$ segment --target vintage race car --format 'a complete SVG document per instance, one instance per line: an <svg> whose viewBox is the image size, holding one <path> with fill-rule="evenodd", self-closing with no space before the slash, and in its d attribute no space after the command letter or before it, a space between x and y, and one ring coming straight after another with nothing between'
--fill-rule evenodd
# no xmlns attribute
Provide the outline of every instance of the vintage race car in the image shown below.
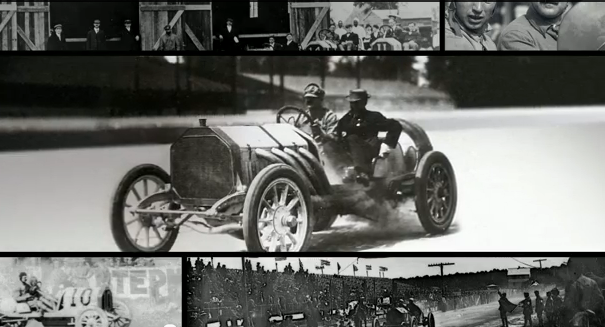
<svg viewBox="0 0 605 327"><path fill-rule="evenodd" d="M119 184L113 199L111 224L114 240L121 250L131 252L163 252L171 249L181 228L186 227L205 234L229 234L244 240L249 252L298 252L308 250L312 233L329 229L339 215L357 215L363 218L370 218L363 212L355 212L355 204L368 195L366 185L342 185L342 180L333 178L335 169L325 157L336 145L329 142L320 146L303 128L310 118L305 111L294 107L285 107L276 114L278 123L259 126L239 126L209 127L203 118L199 127L189 129L171 146L170 175L158 166L145 164L137 167L128 172ZM457 199L456 181L451 163L444 154L434 151L427 134L415 123L401 120L401 125L409 140L409 144L402 143L385 159L376 160L376 181L385 188L380 194L388 206L394 207L410 198L414 198L418 217L427 233L437 234L446 232L453 221ZM383 205L372 212L379 212Z"/></svg>
<svg viewBox="0 0 605 327"><path fill-rule="evenodd" d="M65 327L69 326L82 327L129 327L132 318L128 307L122 302L114 301L112 293L109 288L76 288L68 287L58 293L54 310L42 313L25 303L17 303L13 298L7 298L0 300L0 326L21 327L26 326L29 320L36 320L42 323L45 327L56 326Z"/></svg>
<svg viewBox="0 0 605 327"><path fill-rule="evenodd" d="M375 313L372 322L372 327L392 327L397 326L416 327L420 326L431 327L435 327L435 320L433 314L430 312L426 314L422 313L419 317L413 316L401 302L397 303L399 305L392 306L390 302L391 298L383 298L378 301L379 303L376 307Z"/></svg>

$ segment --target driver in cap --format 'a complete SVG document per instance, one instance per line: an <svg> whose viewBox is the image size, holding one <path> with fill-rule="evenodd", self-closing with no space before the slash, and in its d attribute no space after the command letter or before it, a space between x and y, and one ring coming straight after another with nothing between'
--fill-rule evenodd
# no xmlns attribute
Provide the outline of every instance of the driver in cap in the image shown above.
<svg viewBox="0 0 605 327"><path fill-rule="evenodd" d="M574 5L572 9L565 15L559 29L558 50L578 50L605 51L605 2L581 2Z"/></svg>
<svg viewBox="0 0 605 327"><path fill-rule="evenodd" d="M338 119L336 114L324 106L325 91L317 84L311 83L304 90L304 102L307 113L311 116L312 120L311 127L312 133L315 139L320 142L322 141L325 135L334 133L336 127L338 123Z"/></svg>

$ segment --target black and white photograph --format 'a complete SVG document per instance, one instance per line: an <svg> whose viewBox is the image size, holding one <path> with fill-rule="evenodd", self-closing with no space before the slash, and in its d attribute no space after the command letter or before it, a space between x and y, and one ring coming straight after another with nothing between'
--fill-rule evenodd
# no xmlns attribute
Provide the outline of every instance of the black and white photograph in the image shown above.
<svg viewBox="0 0 605 327"><path fill-rule="evenodd" d="M605 50L605 24L605 2L555 2L539 1L537 2L446 2L445 23L445 50L478 51L599 51Z"/></svg>
<svg viewBox="0 0 605 327"><path fill-rule="evenodd" d="M324 258L309 257L228 258L199 257L186 259L187 317L190 327L255 326L329 326L382 327L395 326L466 327L470 326L493 327L507 326L568 327L602 326L605 319L604 280L605 262L603 257L458 257L440 258L436 257Z"/></svg>
<svg viewBox="0 0 605 327"><path fill-rule="evenodd" d="M604 251L603 231L603 145L605 114L602 76L605 63L602 57L567 57L387 56L220 56L165 57L103 56L5 56L0 64L0 174L7 187L0 189L0 213L10 222L4 225L0 251L74 251L178 252L195 251L305 252L414 251L424 252L489 251ZM26 229L35 241L22 242L22 231Z"/></svg>
<svg viewBox="0 0 605 327"><path fill-rule="evenodd" d="M50 326L140 327L173 325L178 327L182 326L182 258L116 257L16 257L12 258L4 257L0 259L0 325L5 326L46 327Z"/></svg>
<svg viewBox="0 0 605 327"><path fill-rule="evenodd" d="M190 51L216 51L230 53L253 51L429 51L439 49L440 2L379 2L289 1L158 2L152 1L99 2L89 1L67 2L50 1L32 2L7 1L0 4L0 51L28 51L35 50L58 51Z"/></svg>

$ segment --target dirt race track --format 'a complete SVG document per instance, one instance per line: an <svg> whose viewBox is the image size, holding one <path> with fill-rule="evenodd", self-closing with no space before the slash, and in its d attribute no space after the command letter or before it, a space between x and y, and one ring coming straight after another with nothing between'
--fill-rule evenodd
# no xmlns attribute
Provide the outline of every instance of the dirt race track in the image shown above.
<svg viewBox="0 0 605 327"><path fill-rule="evenodd" d="M496 114L483 112L462 113L458 116L434 113L417 121L427 129L436 150L444 152L451 160L457 177L459 203L454 225L447 234L433 237L426 236L414 213L409 210L402 212L400 219L377 226L348 217L339 219L331 230L315 234L312 239L313 251L605 251L602 233L604 227L605 195L603 191L605 152L605 109L586 111L577 109L563 114L556 110L533 110L530 115L523 115L513 110ZM0 178L5 186L0 189L0 213L4 220L0 249L6 251L118 251L109 229L109 210L114 190L125 173L138 164L153 163L169 169L169 145L0 153ZM244 242L225 235L208 236L186 231L181 234L173 251L245 251ZM24 230L29 235L29 242L23 239Z"/></svg>

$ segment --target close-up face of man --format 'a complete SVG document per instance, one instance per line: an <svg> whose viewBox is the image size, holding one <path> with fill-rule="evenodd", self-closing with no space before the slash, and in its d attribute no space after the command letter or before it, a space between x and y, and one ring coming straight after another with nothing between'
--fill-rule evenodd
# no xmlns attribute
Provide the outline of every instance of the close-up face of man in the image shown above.
<svg viewBox="0 0 605 327"><path fill-rule="evenodd" d="M94 23L94 27L100 27L100 21L99 20L95 20Z"/></svg>
<svg viewBox="0 0 605 327"><path fill-rule="evenodd" d="M487 24L494 12L497 2L455 2L456 10L456 15L463 27L469 31L474 32L480 32Z"/></svg>
<svg viewBox="0 0 605 327"><path fill-rule="evenodd" d="M360 23L356 20L355 19L353 23L356 28L359 24Z"/></svg>
<svg viewBox="0 0 605 327"><path fill-rule="evenodd" d="M317 97L312 97L308 96L304 98L305 102L305 105L309 111L314 109L321 108L322 103L321 99Z"/></svg>
<svg viewBox="0 0 605 327"><path fill-rule="evenodd" d="M392 27L393 27L397 24L396 23L394 19L390 19L389 21L389 25Z"/></svg>
<svg viewBox="0 0 605 327"><path fill-rule="evenodd" d="M351 101L350 104L351 111L354 113L360 113L364 111L367 104L367 99L365 100Z"/></svg>
<svg viewBox="0 0 605 327"><path fill-rule="evenodd" d="M269 40L269 43L273 44L274 42L275 44L275 40L272 36Z"/></svg>
<svg viewBox="0 0 605 327"><path fill-rule="evenodd" d="M227 21L227 26L232 26L233 24L234 23L230 20Z"/></svg>
<svg viewBox="0 0 605 327"><path fill-rule="evenodd" d="M61 27L57 27L55 30L56 34L61 34L62 32L62 28Z"/></svg>
<svg viewBox="0 0 605 327"><path fill-rule="evenodd" d="M556 19L562 16L565 12L569 6L570 2L555 2L540 1L536 2L531 2L531 7L542 17L548 20L552 19Z"/></svg>
<svg viewBox="0 0 605 327"><path fill-rule="evenodd" d="M24 283L27 282L28 278L26 274L23 274L20 279L20 281Z"/></svg>
<svg viewBox="0 0 605 327"><path fill-rule="evenodd" d="M288 34L287 36L287 40L290 41L292 41L293 38L291 34Z"/></svg>
<svg viewBox="0 0 605 327"><path fill-rule="evenodd" d="M350 25L346 27L347 34L348 33L352 33L352 25L351 27Z"/></svg>
<svg viewBox="0 0 605 327"><path fill-rule="evenodd" d="M338 23L338 27L342 28L343 26L343 21L339 21Z"/></svg>
<svg viewBox="0 0 605 327"><path fill-rule="evenodd" d="M330 31L334 32L336 29L336 25L330 25Z"/></svg>

